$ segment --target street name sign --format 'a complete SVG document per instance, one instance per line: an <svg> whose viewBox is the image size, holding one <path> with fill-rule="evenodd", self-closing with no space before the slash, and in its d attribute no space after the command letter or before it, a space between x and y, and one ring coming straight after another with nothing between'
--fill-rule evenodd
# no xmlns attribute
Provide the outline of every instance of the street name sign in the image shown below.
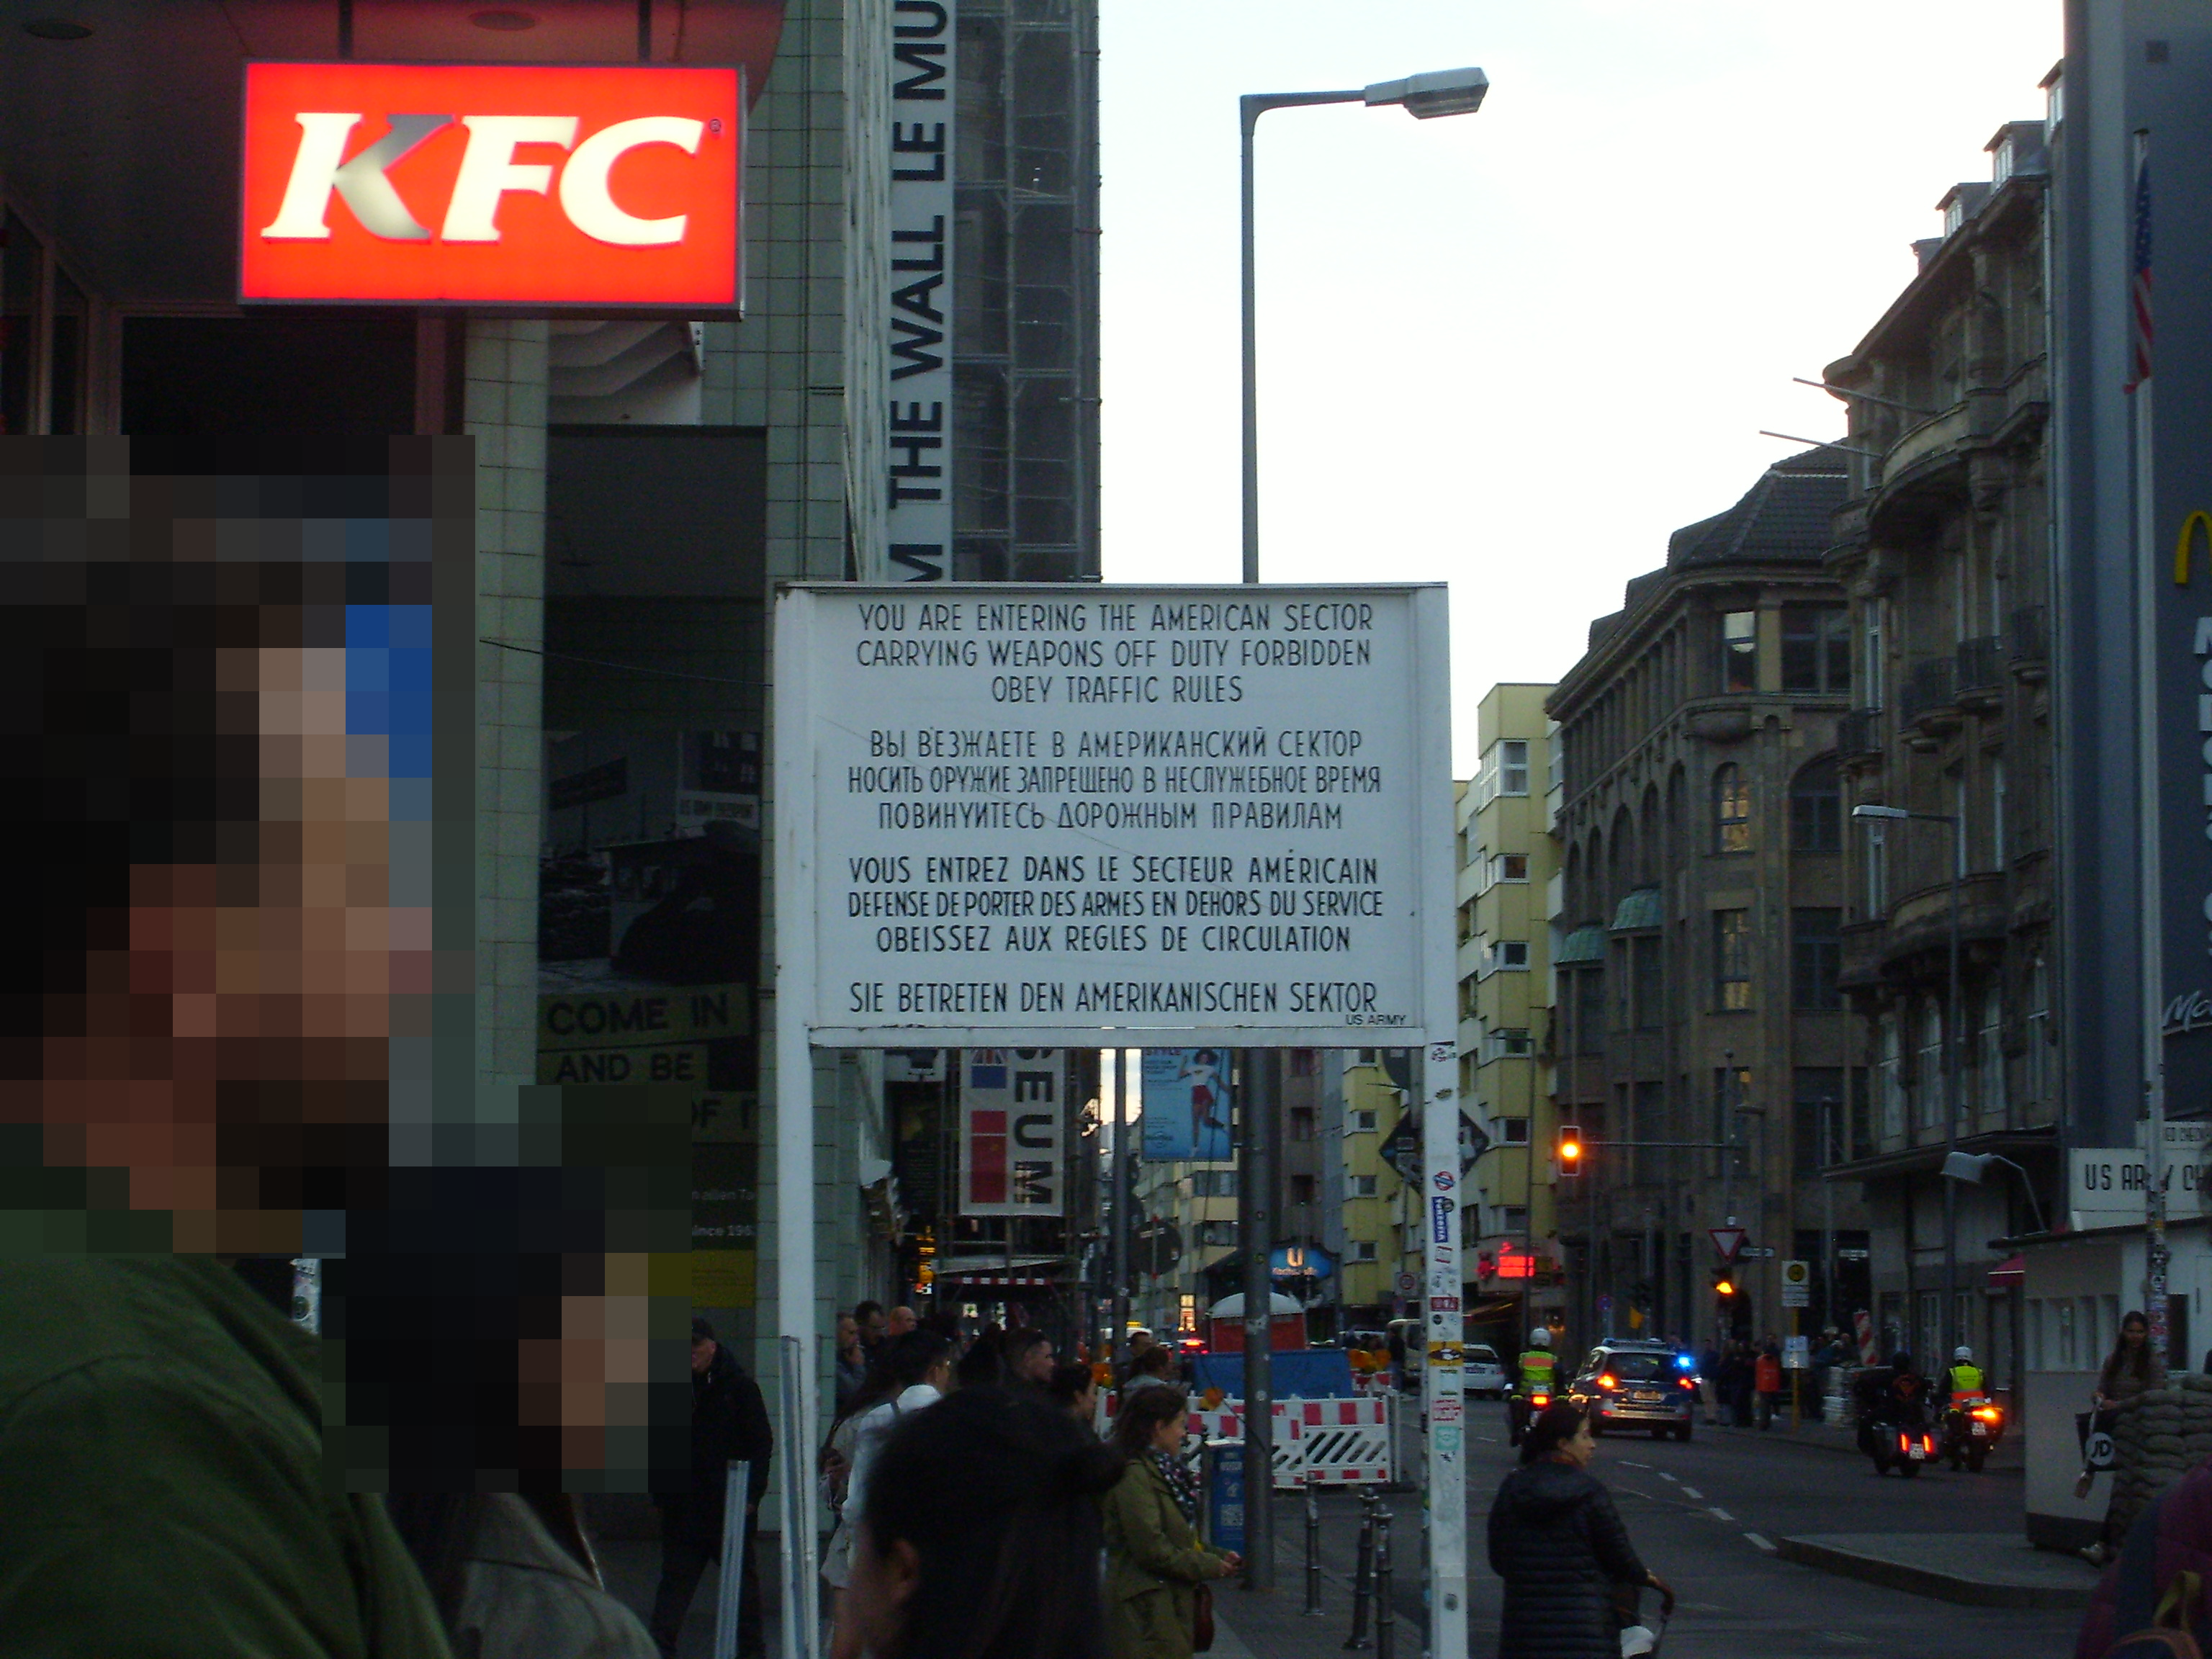
<svg viewBox="0 0 2212 1659"><path fill-rule="evenodd" d="M1429 1006L1416 933L1451 907L1449 811L1435 808L1449 767L1443 588L1109 588L979 584L882 586L823 584L786 587L777 609L778 851L805 861L805 916L812 967L801 981L782 963L778 996L802 998L816 1042L841 1047L911 1047L923 1033L951 1046L978 1032L1042 1044L1095 1045L1109 1027L1133 1043L1197 1037L1251 1046L1358 1046L1455 1027L1452 1010Z"/></svg>

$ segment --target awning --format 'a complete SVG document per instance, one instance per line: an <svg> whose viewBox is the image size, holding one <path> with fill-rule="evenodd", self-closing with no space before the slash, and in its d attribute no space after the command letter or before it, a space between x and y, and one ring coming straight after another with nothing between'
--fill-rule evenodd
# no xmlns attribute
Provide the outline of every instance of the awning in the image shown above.
<svg viewBox="0 0 2212 1659"><path fill-rule="evenodd" d="M1623 896L1617 908L1611 925L1611 933L1620 933L1659 930L1662 926L1660 890L1656 885L1635 888Z"/></svg>
<svg viewBox="0 0 2212 1659"><path fill-rule="evenodd" d="M1593 923L1579 927L1568 934L1554 960L1554 967L1603 964L1606 953L1606 931L1601 925Z"/></svg>
<svg viewBox="0 0 2212 1659"><path fill-rule="evenodd" d="M1994 1291L2008 1290L2024 1285L2024 1255L2015 1254L1988 1271L1987 1277L1988 1288Z"/></svg>

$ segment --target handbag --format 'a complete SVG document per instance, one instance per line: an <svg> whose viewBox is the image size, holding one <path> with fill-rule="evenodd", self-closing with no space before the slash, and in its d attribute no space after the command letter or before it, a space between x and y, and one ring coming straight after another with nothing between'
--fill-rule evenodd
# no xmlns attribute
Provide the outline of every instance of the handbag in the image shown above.
<svg viewBox="0 0 2212 1659"><path fill-rule="evenodd" d="M1202 1583L1196 1586L1194 1641L1194 1652L1202 1653L1209 1651L1213 1644L1215 1632L1213 1601L1210 1587Z"/></svg>

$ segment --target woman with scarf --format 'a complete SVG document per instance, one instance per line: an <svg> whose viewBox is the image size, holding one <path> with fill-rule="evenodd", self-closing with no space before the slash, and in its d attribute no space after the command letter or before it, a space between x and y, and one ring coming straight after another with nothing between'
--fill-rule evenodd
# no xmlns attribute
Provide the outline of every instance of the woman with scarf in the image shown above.
<svg viewBox="0 0 2212 1659"><path fill-rule="evenodd" d="M1173 1388L1155 1386L1125 1394L1115 1425L1113 1444L1127 1461L1126 1471L1104 1499L1109 1638L1111 1659L1193 1659L1200 1587L1238 1570L1240 1557L1200 1543L1196 1533L1198 1496L1196 1480L1180 1457L1188 1407L1187 1396Z"/></svg>

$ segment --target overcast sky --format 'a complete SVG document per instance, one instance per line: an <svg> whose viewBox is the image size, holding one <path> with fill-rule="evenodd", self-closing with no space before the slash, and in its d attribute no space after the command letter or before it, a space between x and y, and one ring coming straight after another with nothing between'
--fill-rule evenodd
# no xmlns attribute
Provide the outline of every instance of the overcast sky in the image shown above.
<svg viewBox="0 0 2212 1659"><path fill-rule="evenodd" d="M1237 99L1241 93L1349 88L1428 70L1481 65L1493 84L1479 114L1427 121L1359 106L1273 112L1261 121L1258 179L1262 573L1273 581L1449 580L1453 594L1456 769L1472 769L1475 702L1495 681L1558 679L1580 655L1589 620L1619 608L1624 580L1662 562L1669 531L1724 509L1789 449L1759 430L1839 436L1841 405L1792 383L1849 351L1913 273L1909 242L1941 231L1934 204L1952 182L1989 177L1984 146L2004 121L2043 114L2039 83L2060 52L2057 0L1863 0L1846 9L1753 0L1103 0L1103 563L1109 581L1234 581L1239 577Z"/></svg>

